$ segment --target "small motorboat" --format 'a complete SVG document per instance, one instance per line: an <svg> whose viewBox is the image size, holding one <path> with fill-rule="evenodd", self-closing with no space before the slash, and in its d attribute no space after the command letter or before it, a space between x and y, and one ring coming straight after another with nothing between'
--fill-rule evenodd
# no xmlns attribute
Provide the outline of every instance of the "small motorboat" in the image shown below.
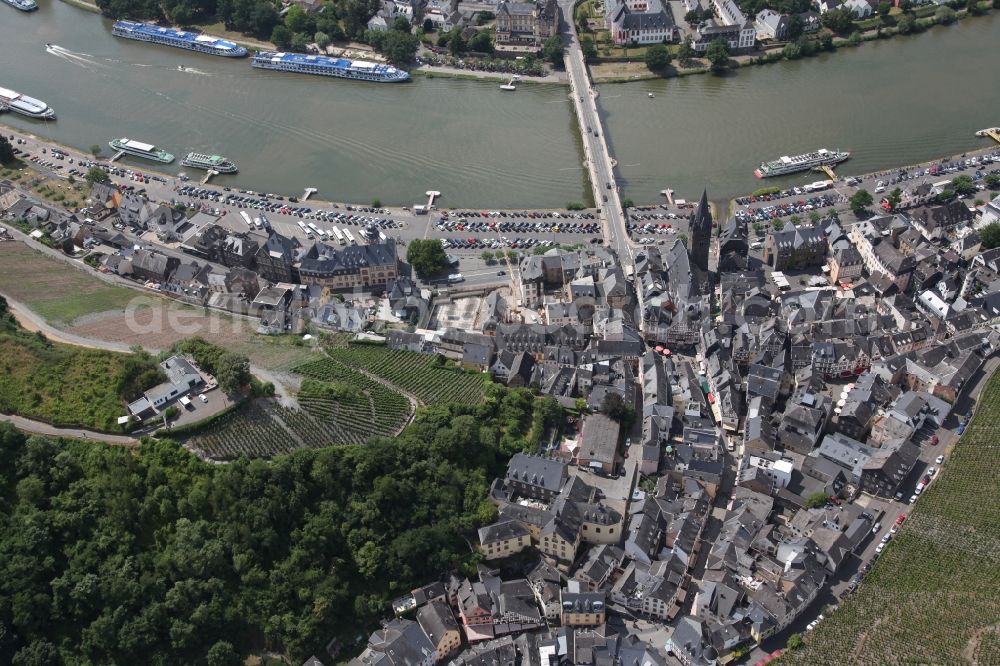
<svg viewBox="0 0 1000 666"><path fill-rule="evenodd" d="M648 98L654 98L654 94L651 92L648 93Z"/></svg>

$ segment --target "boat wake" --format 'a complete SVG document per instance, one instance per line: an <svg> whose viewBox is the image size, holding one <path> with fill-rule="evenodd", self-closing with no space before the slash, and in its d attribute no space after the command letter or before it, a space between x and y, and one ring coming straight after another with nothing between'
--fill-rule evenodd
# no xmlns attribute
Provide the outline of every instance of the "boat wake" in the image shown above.
<svg viewBox="0 0 1000 666"><path fill-rule="evenodd" d="M83 67L94 66L99 64L92 55L84 53L75 52L54 44L47 44L45 49L48 54L53 55L73 64Z"/></svg>
<svg viewBox="0 0 1000 666"><path fill-rule="evenodd" d="M208 72L189 67L185 67L182 69L177 70L183 72L203 76L213 76L212 72Z"/></svg>

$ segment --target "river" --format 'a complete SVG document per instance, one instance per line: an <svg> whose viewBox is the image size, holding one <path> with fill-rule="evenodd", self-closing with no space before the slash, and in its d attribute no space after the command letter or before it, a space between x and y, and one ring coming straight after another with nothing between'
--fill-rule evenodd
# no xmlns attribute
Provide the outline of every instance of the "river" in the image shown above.
<svg viewBox="0 0 1000 666"><path fill-rule="evenodd" d="M420 77L408 84L375 84L254 70L247 59L231 60L117 38L110 34L111 21L56 0L39 0L40 10L27 15L0 4L0 85L49 102L59 117L55 123L41 123L7 113L1 120L58 142L86 150L98 143L109 156L108 140L124 136L156 144L179 158L166 170L180 171L179 159L189 151L223 154L238 163L240 175L215 180L257 190L296 193L311 185L327 200L407 205L426 201L425 190L442 191L441 206L560 206L583 199L583 170L573 134L567 88L553 84L523 85L513 95L492 82Z"/></svg>
<svg viewBox="0 0 1000 666"><path fill-rule="evenodd" d="M39 0L40 10L28 15L0 5L0 85L45 100L58 112L57 123L40 123L7 113L3 121L64 144L88 150L122 135L153 143L181 158L188 151L220 153L238 162L241 174L216 181L257 190L294 193L312 185L328 200L406 205L420 202L426 189L442 191L442 207L556 207L584 199L583 171L565 86L523 83L515 93L501 92L495 82L419 77L408 85L370 84L254 70L246 60L234 61L112 37L108 20L56 0ZM853 174L921 161L986 145L973 131L1000 124L1000 89L988 74L1000 32L1000 19L994 14L915 36L881 41L811 59L747 68L723 77L707 75L600 87L599 104L626 196L638 202L655 201L665 187L691 199L707 186L713 199L727 198L759 186L751 171L762 160L823 147L852 149L854 157L838 171ZM817 180L816 173L767 181L776 184Z"/></svg>
<svg viewBox="0 0 1000 666"><path fill-rule="evenodd" d="M1000 19L995 11L989 17L977 17L917 35L871 42L814 58L746 68L726 76L700 75L646 82L600 86L599 102L613 154L619 162L619 182L624 185L624 195L638 202L657 201L665 188L674 189L679 197L696 198L706 186L712 199L730 198L763 186L751 173L760 162L825 147L852 150L852 159L836 168L839 175L861 174L906 165L991 145L988 140L974 137L975 130L1000 125L1000 87L990 71L1000 39ZM766 179L766 185L802 184L826 177L807 171L794 176Z"/></svg>

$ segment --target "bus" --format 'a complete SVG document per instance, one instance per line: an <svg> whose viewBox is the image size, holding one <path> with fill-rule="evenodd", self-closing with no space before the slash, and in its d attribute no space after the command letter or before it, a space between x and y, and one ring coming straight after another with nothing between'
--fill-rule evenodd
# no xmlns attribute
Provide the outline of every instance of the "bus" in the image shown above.
<svg viewBox="0 0 1000 666"><path fill-rule="evenodd" d="M245 211L240 211L240 215L247 225L249 227L252 229L254 227L253 222L249 214Z"/></svg>
<svg viewBox="0 0 1000 666"><path fill-rule="evenodd" d="M345 239L344 235L338 227L334 226L332 228L332 232L334 236L337 240L339 244L344 245L345 243Z"/></svg>
<svg viewBox="0 0 1000 666"><path fill-rule="evenodd" d="M347 241L351 244L356 244L356 241L351 231L345 228L343 232L346 237Z"/></svg>
<svg viewBox="0 0 1000 666"><path fill-rule="evenodd" d="M314 234L318 236L323 237L323 234L321 234L320 230L315 224L310 222L306 225Z"/></svg>
<svg viewBox="0 0 1000 666"><path fill-rule="evenodd" d="M305 224L303 221L299 220L297 223L300 228L308 237L312 237L312 233L310 230Z"/></svg>

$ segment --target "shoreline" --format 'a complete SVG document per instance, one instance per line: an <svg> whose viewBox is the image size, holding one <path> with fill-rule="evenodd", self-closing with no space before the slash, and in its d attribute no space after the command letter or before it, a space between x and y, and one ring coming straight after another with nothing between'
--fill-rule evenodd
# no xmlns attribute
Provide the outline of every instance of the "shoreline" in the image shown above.
<svg viewBox="0 0 1000 666"><path fill-rule="evenodd" d="M897 164L877 171L862 173L839 174L835 183L841 183L848 178L877 178L891 175L901 170L924 168L936 163L1000 151L1000 144L984 138L991 143L962 152L936 156L916 163L901 165ZM50 149L55 148L69 152L71 157L91 160L107 165L109 157L95 158L84 150L42 138L35 134L5 123L0 119L0 126L5 134L12 132L28 137L37 143ZM115 162L114 164L135 172L181 182L178 176L131 164ZM333 201L314 195L307 201L342 207L363 207L370 206L371 202L351 202ZM190 178L187 183L207 188L216 188L222 190L224 186L237 190L241 189L237 183L222 185L214 183L202 184L199 178ZM531 210L542 211L551 211L562 210L564 206L553 202L553 205L532 207ZM633 208L658 206L663 202L658 198L649 202L635 202ZM436 206L434 210L463 210L477 207L473 206ZM748 191L729 198L730 209L737 199L750 196L753 191ZM380 207L391 210L405 210L402 205L384 204ZM525 210L525 206L506 208L495 208L495 210L514 211ZM22 161L25 169L34 171L30 162ZM67 180L66 176L58 174L51 177ZM586 186L588 178L585 174L583 186ZM817 173L817 178L825 178L824 174ZM577 147L582 151L582 145ZM298 196L297 192L291 196ZM587 210L593 208L592 204Z"/></svg>
<svg viewBox="0 0 1000 666"><path fill-rule="evenodd" d="M781 54L781 49L777 48L767 49L754 56L739 55L730 57L731 66L719 74L734 74L745 68L770 65L783 62L808 61L825 54L834 54L841 50L860 47L869 42L890 40L901 37L917 37L938 28L952 28L971 18L989 17L996 8L984 9L981 14L974 14L965 9L957 11L955 20L948 24L935 23L917 32L901 35L893 25L873 30L859 30L855 33L861 37L857 44L852 44L848 38L835 36L832 43L834 49L825 51L819 50L814 54L793 59L772 56ZM599 62L587 63L594 84L617 84L659 80L666 80L713 73L709 66L680 69L671 64L669 74L657 74L648 70L632 75L614 75L602 76L594 74L594 65L614 65L617 61ZM641 59L637 58L634 62L641 63Z"/></svg>

